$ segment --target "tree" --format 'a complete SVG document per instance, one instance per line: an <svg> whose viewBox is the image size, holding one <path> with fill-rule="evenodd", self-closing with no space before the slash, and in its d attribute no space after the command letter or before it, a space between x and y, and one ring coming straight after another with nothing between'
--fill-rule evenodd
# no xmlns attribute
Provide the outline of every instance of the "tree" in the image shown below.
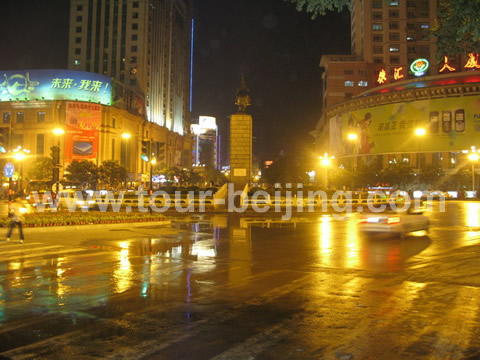
<svg viewBox="0 0 480 360"><path fill-rule="evenodd" d="M415 179L414 171L413 167L407 164L402 162L403 163L393 163L388 167L381 170L380 177L382 182L389 183L392 187L396 187L405 190L408 185L413 183Z"/></svg>
<svg viewBox="0 0 480 360"><path fill-rule="evenodd" d="M444 54L453 57L457 55L472 53L478 53L480 50L480 23L479 19L480 9L480 1L476 0L468 0L464 1L452 0L440 0L438 4L437 19L432 29L433 35L437 37L438 57L441 58Z"/></svg>
<svg viewBox="0 0 480 360"><path fill-rule="evenodd" d="M425 184L430 185L431 190L437 190L437 188L444 174L442 169L441 166L437 165L425 165L421 170L421 172L419 176L419 181Z"/></svg>
<svg viewBox="0 0 480 360"><path fill-rule="evenodd" d="M86 160L79 161L73 160L66 169L67 174L66 175L67 180L73 181L77 181L83 184L87 184L91 186L97 185L98 177L98 168L93 162Z"/></svg>
<svg viewBox="0 0 480 360"><path fill-rule="evenodd" d="M284 0L286 1L295 4L298 11L303 11L305 7L306 12L311 13L313 19L319 15L325 15L327 11L337 11L339 12L345 8L350 9L350 0Z"/></svg>
<svg viewBox="0 0 480 360"><path fill-rule="evenodd" d="M291 156L283 156L279 158L271 165L263 171L262 176L265 182L272 185L276 183L303 183L308 180L307 171L305 167L305 162L297 159Z"/></svg>
<svg viewBox="0 0 480 360"><path fill-rule="evenodd" d="M378 167L374 164L370 164L368 165L362 162L361 162L355 171L351 173L352 175L354 187L358 189L362 188L366 188L370 186L375 186L380 180L380 176Z"/></svg>
<svg viewBox="0 0 480 360"><path fill-rule="evenodd" d="M126 168L120 165L119 165L118 161L107 160L102 163L98 170L100 182L105 186L110 188L110 189L118 187L121 183L126 181L127 179L128 172Z"/></svg>
<svg viewBox="0 0 480 360"><path fill-rule="evenodd" d="M480 10L480 1L476 0L440 0L437 11L437 20L432 29L432 34L437 37L437 55L440 59L443 55L455 56L456 55L480 52L480 21L478 21ZM340 11L345 8L350 9L350 0L283 0L295 4L298 11L306 11L312 14L312 19L320 15L325 15L327 11Z"/></svg>
<svg viewBox="0 0 480 360"><path fill-rule="evenodd" d="M52 159L49 157L39 157L34 160L32 165L27 173L28 178L32 180L52 180L53 174L53 168Z"/></svg>

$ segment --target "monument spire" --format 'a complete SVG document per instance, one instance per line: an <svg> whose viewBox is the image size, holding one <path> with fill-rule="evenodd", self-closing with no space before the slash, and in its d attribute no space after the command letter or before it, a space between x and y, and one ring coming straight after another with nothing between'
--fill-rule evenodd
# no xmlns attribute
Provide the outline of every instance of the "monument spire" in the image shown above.
<svg viewBox="0 0 480 360"><path fill-rule="evenodd" d="M251 100L249 94L249 90L247 86L246 85L245 79L243 74L242 72L241 78L241 82L236 94L235 103L238 107L237 109L237 113L246 113L247 107L251 105Z"/></svg>

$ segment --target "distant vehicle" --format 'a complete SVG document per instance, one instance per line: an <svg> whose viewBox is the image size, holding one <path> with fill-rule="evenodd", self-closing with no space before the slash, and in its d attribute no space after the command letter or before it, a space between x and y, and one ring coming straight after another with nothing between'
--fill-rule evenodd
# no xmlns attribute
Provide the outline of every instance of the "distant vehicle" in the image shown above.
<svg viewBox="0 0 480 360"><path fill-rule="evenodd" d="M358 226L360 231L366 233L385 233L400 236L402 239L407 233L424 230L428 232L430 224L430 222L427 216L423 215L422 211L411 212L407 211L400 212L392 211L384 211L386 212L363 214L358 221Z"/></svg>

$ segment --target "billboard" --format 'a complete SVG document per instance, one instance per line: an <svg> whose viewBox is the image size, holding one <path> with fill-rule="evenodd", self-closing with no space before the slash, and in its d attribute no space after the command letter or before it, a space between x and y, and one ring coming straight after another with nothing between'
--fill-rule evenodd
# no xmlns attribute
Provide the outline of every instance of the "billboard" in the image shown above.
<svg viewBox="0 0 480 360"><path fill-rule="evenodd" d="M331 147L330 152L340 155L365 155L372 154L422 152L440 152L457 151L468 149L472 146L479 146L480 136L480 96L462 96L397 103L368 108L339 115L341 122L336 118L330 119L330 126L334 125L335 130L330 132ZM415 129L420 127L426 130L426 134L422 137L414 135ZM348 136L353 133L357 135L356 141L349 140ZM342 141L337 140L341 136Z"/></svg>
<svg viewBox="0 0 480 360"><path fill-rule="evenodd" d="M111 87L111 78L100 74L80 71L68 70L20 70L18 71L0 71L0 101L21 101L44 100L71 100L98 103L105 105L111 105L112 100Z"/></svg>
<svg viewBox="0 0 480 360"><path fill-rule="evenodd" d="M76 102L66 102L66 122L65 145L65 162L70 163L74 160L91 160L97 158L99 133L101 122L101 105L88 103Z"/></svg>

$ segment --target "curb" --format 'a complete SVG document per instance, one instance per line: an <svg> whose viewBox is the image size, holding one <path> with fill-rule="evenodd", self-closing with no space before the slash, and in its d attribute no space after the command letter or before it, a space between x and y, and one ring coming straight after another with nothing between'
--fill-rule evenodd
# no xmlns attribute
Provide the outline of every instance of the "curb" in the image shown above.
<svg viewBox="0 0 480 360"><path fill-rule="evenodd" d="M134 227L155 226L170 225L172 221L168 220L164 220L162 221L141 222L137 222L106 224L96 224L74 225L59 226L39 227L33 227L23 228L23 233L38 232L51 232L74 231L106 229L117 228Z"/></svg>

